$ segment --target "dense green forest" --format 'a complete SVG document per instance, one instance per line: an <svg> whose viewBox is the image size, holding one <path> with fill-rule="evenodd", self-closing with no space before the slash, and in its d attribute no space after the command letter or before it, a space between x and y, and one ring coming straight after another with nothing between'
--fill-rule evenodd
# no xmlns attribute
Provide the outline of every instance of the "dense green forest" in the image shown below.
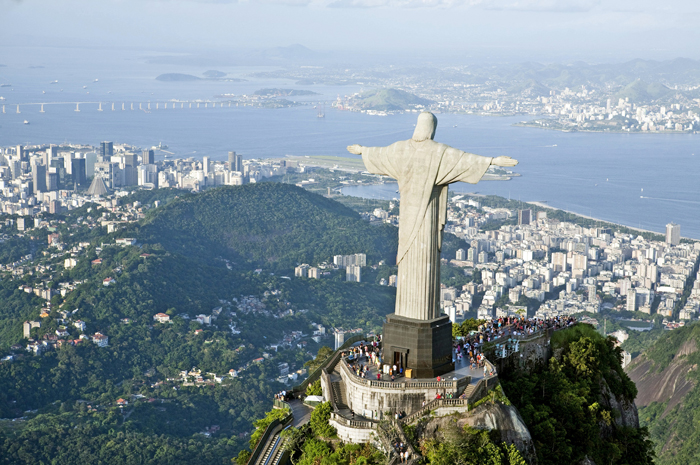
<svg viewBox="0 0 700 465"><path fill-rule="evenodd" d="M589 325L580 324L572 328L560 331L554 334L550 342L554 356L547 365L526 373L519 371L506 371L499 374L504 391L520 412L532 435L540 465L578 463L587 457L596 463L621 464L652 464L654 455L647 429L622 426L620 422L620 412L609 407L609 402L606 398L608 392L619 402L633 402L638 390L621 368L621 349L615 347L611 338L605 338Z"/></svg>
<svg viewBox="0 0 700 465"><path fill-rule="evenodd" d="M371 226L354 211L334 201L287 184L275 183L261 183L235 187L225 187L209 190L195 196L187 196L156 210L142 223L133 227L134 235L145 243L160 243L170 251L201 258L214 259L221 256L230 259L241 268L261 267L277 270L288 270L301 263L317 264L328 260L337 254L366 253L369 264L384 260L390 263L394 261L398 238L397 228L389 225Z"/></svg>
<svg viewBox="0 0 700 465"><path fill-rule="evenodd" d="M333 254L367 253L369 262L390 261L396 249L396 227L368 225L354 210L291 185L265 184L215 189L198 195L166 190L130 194L121 203L141 202L147 218L109 235L99 221L116 218L112 212L93 204L50 218L65 250L82 244L75 268L65 269L62 254L43 253L30 263L34 272L15 277L5 274L0 281L0 350L17 343L24 347L21 323L26 320L41 320L41 327L32 330L32 337L41 341L62 329L74 340L84 333L70 323L59 329L62 319L85 322L87 336L99 331L110 337L108 347L98 347L89 341L65 345L37 356L14 350L14 360L0 363L0 418L16 419L0 423L0 456L10 463L37 463L53 458L55 463L74 463L78 452L89 463L136 463L135 457L150 457L151 463L203 461L227 463L247 444L252 422L271 407L273 395L285 386L277 381L279 363L288 363L291 371L300 369L322 345L305 338L304 345L269 348L295 331L310 335L313 323L378 331L385 315L393 310L394 288L366 283L347 283L340 272L321 280L284 278L298 262L314 263L331 260ZM57 289L67 284L73 289L64 296L55 294L48 309L45 301L19 287ZM183 384L181 372L195 368L210 382ZM253 295L262 305L257 311L240 310L235 300ZM213 315L213 308L220 312L211 325L195 322L196 315ZM114 245L117 237L138 237L136 246ZM153 321L153 315L162 311L172 318L166 325ZM46 249L46 229L32 240ZM15 254L26 245L6 241ZM45 441L67 444L59 451L47 445ZM191 460L195 448L207 454ZM240 370L237 379L228 375L231 369ZM115 280L108 287L102 284L106 277ZM118 407L115 402L121 398L129 405ZM208 372L223 378L215 383ZM152 208L155 200L161 201L161 208ZM42 308L50 315L40 318ZM251 362L267 353L261 362Z"/></svg>

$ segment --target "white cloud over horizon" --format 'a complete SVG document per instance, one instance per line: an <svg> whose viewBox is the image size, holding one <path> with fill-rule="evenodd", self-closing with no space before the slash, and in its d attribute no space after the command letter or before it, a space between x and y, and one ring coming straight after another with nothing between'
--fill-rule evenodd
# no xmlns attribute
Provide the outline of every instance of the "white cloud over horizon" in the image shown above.
<svg viewBox="0 0 700 465"><path fill-rule="evenodd" d="M507 54L535 59L539 56L597 56L607 60L611 57L686 56L700 59L700 52L694 44L700 43L700 5L681 0L669 0L663 3L652 0L254 0L23 0L0 0L0 15L4 20L0 35L0 45L44 42L48 44L81 44L154 48L173 50L185 49L264 48L299 43L315 50L351 50L377 52L396 50L443 53L452 49L468 56L476 54Z"/></svg>

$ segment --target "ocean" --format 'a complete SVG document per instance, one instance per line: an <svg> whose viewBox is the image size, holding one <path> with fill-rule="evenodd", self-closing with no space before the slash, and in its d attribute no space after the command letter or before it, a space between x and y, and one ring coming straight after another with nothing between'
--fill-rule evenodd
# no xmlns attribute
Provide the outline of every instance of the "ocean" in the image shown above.
<svg viewBox="0 0 700 465"><path fill-rule="evenodd" d="M162 142L175 157L208 157L223 161L231 149L248 158L318 155L352 156L344 149L348 145L382 146L411 136L417 115L412 113L380 117L338 110L325 106L325 118L318 118L313 105L280 109L240 107L172 108L172 101L213 100L221 93L250 94L258 89L271 87L313 90L321 95L304 98L315 103L363 90L363 86L300 86L287 79L252 78L250 74L275 68L215 67L233 77L247 79L242 82L211 81L165 82L154 80L159 74L173 72L200 75L209 68L149 64L146 59L154 53L127 51L74 50L0 47L0 84L12 84L0 89L1 105L5 105L5 113L0 115L0 146L72 142L97 145L103 139L147 148ZM439 113L436 140L468 152L489 156L508 155L521 161L514 170L522 175L511 180L452 185L454 191L499 195L517 200L546 202L551 206L612 222L662 232L668 222L680 223L682 236L700 239L700 135L567 133L512 126L528 117L488 117ZM395 185L345 188L345 194L379 198L396 198ZM129 110L131 103L146 105L151 102L151 112ZM76 113L74 102L84 102ZM101 101L103 111L96 111ZM42 101L45 113L39 112Z"/></svg>

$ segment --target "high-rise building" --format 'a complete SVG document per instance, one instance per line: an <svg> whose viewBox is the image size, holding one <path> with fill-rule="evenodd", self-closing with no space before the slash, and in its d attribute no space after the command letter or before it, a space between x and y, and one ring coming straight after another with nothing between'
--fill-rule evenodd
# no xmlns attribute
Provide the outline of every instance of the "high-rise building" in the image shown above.
<svg viewBox="0 0 700 465"><path fill-rule="evenodd" d="M158 188L158 170L157 165L153 164L143 164L138 167L138 185L148 187L154 188Z"/></svg>
<svg viewBox="0 0 700 465"><path fill-rule="evenodd" d="M59 190L60 189L59 174L55 168L49 168L49 172L46 175L46 182L48 192Z"/></svg>
<svg viewBox="0 0 700 465"><path fill-rule="evenodd" d="M666 243L672 245L678 245L680 242L680 225L674 223L670 223L666 225Z"/></svg>
<svg viewBox="0 0 700 465"><path fill-rule="evenodd" d="M49 204L49 213L52 214L60 214L62 210L60 201L56 200L52 200Z"/></svg>
<svg viewBox="0 0 700 465"><path fill-rule="evenodd" d="M587 286L587 291L588 301L591 302L596 302L597 300L596 284L590 284L588 285Z"/></svg>
<svg viewBox="0 0 700 465"><path fill-rule="evenodd" d="M456 255L456 260L461 261L467 260L466 259L466 252L465 250L460 248L460 249L457 250Z"/></svg>
<svg viewBox="0 0 700 465"><path fill-rule="evenodd" d="M85 154L86 171L86 177L89 178L94 176L94 170L95 164L97 161L97 153L93 152L90 152Z"/></svg>
<svg viewBox="0 0 700 465"><path fill-rule="evenodd" d="M551 260L552 265L555 272L565 272L567 269L567 255L563 253L559 252L554 252L556 253L552 253Z"/></svg>
<svg viewBox="0 0 700 465"><path fill-rule="evenodd" d="M523 210L519 210L518 213L518 225L529 225L531 222L531 217L532 217L530 209L525 209Z"/></svg>
<svg viewBox="0 0 700 465"><path fill-rule="evenodd" d="M235 150L228 152L228 162L229 170L232 171L243 172L242 157L243 156L236 154Z"/></svg>
<svg viewBox="0 0 700 465"><path fill-rule="evenodd" d="M627 311L632 312L636 311L636 303L637 297L636 299L637 294L635 290L633 289L629 289L627 293L627 297L626 308Z"/></svg>
<svg viewBox="0 0 700 465"><path fill-rule="evenodd" d="M76 158L71 160L71 171L72 175L73 183L78 186L84 186L86 183L86 159L82 158Z"/></svg>
<svg viewBox="0 0 700 465"><path fill-rule="evenodd" d="M295 268L295 277L304 277L304 278L308 277L308 272L309 268L310 268L308 264L303 264L296 267Z"/></svg>
<svg viewBox="0 0 700 465"><path fill-rule="evenodd" d="M58 147L53 145L49 145L49 146L46 150L44 158L44 164L48 167L52 166L52 161L57 159L58 157Z"/></svg>
<svg viewBox="0 0 700 465"><path fill-rule="evenodd" d="M111 161L111 158L114 154L113 146L113 142L106 141L102 141L104 142L101 142L100 150L100 154L102 158L102 161Z"/></svg>
<svg viewBox="0 0 700 465"><path fill-rule="evenodd" d="M361 267L358 265L350 265L346 267L346 281L357 282L361 282Z"/></svg>
<svg viewBox="0 0 700 465"><path fill-rule="evenodd" d="M94 168L94 173L95 177L102 177L106 184L107 188L112 189L119 187L120 183L119 181L120 171L117 163L113 163L104 161L106 162L99 162L95 163Z"/></svg>
<svg viewBox="0 0 700 465"><path fill-rule="evenodd" d="M21 145L17 145L16 148L16 154L19 158L21 162L22 161L24 160L24 153L23 146Z"/></svg>
<svg viewBox="0 0 700 465"><path fill-rule="evenodd" d="M154 150L150 149L148 150L143 150L142 155L142 164L155 164L155 157Z"/></svg>
<svg viewBox="0 0 700 465"><path fill-rule="evenodd" d="M206 175L210 173L211 172L211 168L210 157L208 156L204 156L202 166L203 164L203 170L205 174Z"/></svg>
<svg viewBox="0 0 700 465"><path fill-rule="evenodd" d="M12 179L16 179L22 175L22 164L20 160L18 159L12 158L9 162L9 166L11 171Z"/></svg>
<svg viewBox="0 0 700 465"><path fill-rule="evenodd" d="M334 333L335 350L337 350L343 345L345 340L344 335L345 337L345 332L341 330L336 329Z"/></svg>
<svg viewBox="0 0 700 465"><path fill-rule="evenodd" d="M46 180L46 166L39 164L32 164L32 172L33 190L34 194L47 191Z"/></svg>
<svg viewBox="0 0 700 465"><path fill-rule="evenodd" d="M345 255L337 255L333 257L334 265L341 267L345 267L353 265L361 266L362 267L366 266L366 254L358 253L359 254Z"/></svg>

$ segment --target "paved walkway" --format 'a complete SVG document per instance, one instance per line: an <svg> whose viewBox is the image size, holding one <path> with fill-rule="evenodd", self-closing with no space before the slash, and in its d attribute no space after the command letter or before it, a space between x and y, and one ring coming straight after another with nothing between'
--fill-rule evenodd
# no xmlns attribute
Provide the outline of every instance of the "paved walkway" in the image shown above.
<svg viewBox="0 0 700 465"><path fill-rule="evenodd" d="M298 399L294 399L288 402L292 410L293 416L293 426L298 427L305 424L309 422L312 410L311 408L306 405L304 405L302 401Z"/></svg>

